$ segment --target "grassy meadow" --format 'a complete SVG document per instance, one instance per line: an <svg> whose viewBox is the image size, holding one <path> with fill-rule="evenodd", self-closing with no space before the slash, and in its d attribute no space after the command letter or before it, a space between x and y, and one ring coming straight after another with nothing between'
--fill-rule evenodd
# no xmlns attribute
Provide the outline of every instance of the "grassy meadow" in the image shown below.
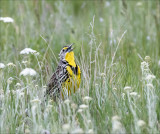
<svg viewBox="0 0 160 134"><path fill-rule="evenodd" d="M99 0L76 1L72 0L61 1L47 0L0 0L0 17L11 17L13 20L10 22L6 22L1 18L0 21L0 133L39 133L43 134L60 133L85 133L126 134L130 133L155 134L160 132L160 2L157 0L148 0L144 1L132 0L109 1ZM75 42L74 48L76 63L80 66L82 79L80 87L77 92L61 102L56 103L51 100L42 105L44 98L43 98L47 83L57 66L58 60L58 55L62 47ZM31 48L29 51L24 48Z"/></svg>

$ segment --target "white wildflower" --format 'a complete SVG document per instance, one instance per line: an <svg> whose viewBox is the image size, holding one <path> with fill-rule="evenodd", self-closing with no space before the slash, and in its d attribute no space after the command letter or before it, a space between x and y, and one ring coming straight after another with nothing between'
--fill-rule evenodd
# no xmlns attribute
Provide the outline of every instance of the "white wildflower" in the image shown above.
<svg viewBox="0 0 160 134"><path fill-rule="evenodd" d="M11 84L14 78L10 77L9 79L8 77L7 83L10 84Z"/></svg>
<svg viewBox="0 0 160 134"><path fill-rule="evenodd" d="M24 49L19 53L22 54L27 54L27 55L31 53L31 54L36 53L37 53L37 51L30 48L26 48Z"/></svg>
<svg viewBox="0 0 160 134"><path fill-rule="evenodd" d="M124 86L124 90L128 92L132 91L132 88L130 86L126 86L125 88Z"/></svg>
<svg viewBox="0 0 160 134"><path fill-rule="evenodd" d="M98 86L97 82L96 84L95 82L95 86Z"/></svg>
<svg viewBox="0 0 160 134"><path fill-rule="evenodd" d="M148 63L144 61L145 62L141 62L141 68L143 72L144 69L148 69L149 68L149 64Z"/></svg>
<svg viewBox="0 0 160 134"><path fill-rule="evenodd" d="M150 56L145 56L145 61L149 63L150 61L151 63L151 59Z"/></svg>
<svg viewBox="0 0 160 134"><path fill-rule="evenodd" d="M21 75L26 76L35 76L37 74L36 71L30 68L26 68L23 70L22 71L20 74L21 77Z"/></svg>
<svg viewBox="0 0 160 134"><path fill-rule="evenodd" d="M157 78L153 75L149 74L148 76L147 74L146 80L151 80Z"/></svg>
<svg viewBox="0 0 160 134"><path fill-rule="evenodd" d="M84 129L78 128L74 129L71 133L72 134L79 134L84 133L83 130Z"/></svg>
<svg viewBox="0 0 160 134"><path fill-rule="evenodd" d="M117 90L118 89L114 87L113 90Z"/></svg>
<svg viewBox="0 0 160 134"><path fill-rule="evenodd" d="M121 131L122 125L119 121L113 121L112 125L112 129L113 133L115 133Z"/></svg>
<svg viewBox="0 0 160 134"><path fill-rule="evenodd" d="M137 5L138 6L142 6L142 2L137 2L136 6Z"/></svg>
<svg viewBox="0 0 160 134"><path fill-rule="evenodd" d="M11 67L9 66L15 67L16 65L12 63L8 63L7 66L8 66Z"/></svg>
<svg viewBox="0 0 160 134"><path fill-rule="evenodd" d="M94 134L94 133L93 129L89 129L87 133L90 134Z"/></svg>
<svg viewBox="0 0 160 134"><path fill-rule="evenodd" d="M0 69L6 68L4 67L6 66L2 63L0 63Z"/></svg>
<svg viewBox="0 0 160 134"><path fill-rule="evenodd" d="M101 73L101 74L99 75L103 77L107 75L105 73Z"/></svg>
<svg viewBox="0 0 160 134"><path fill-rule="evenodd" d="M120 131L122 127L122 125L120 121L119 122L120 118L119 120L118 116L114 117L112 117L112 131L115 132ZM117 118L118 118L118 119L117 120Z"/></svg>
<svg viewBox="0 0 160 134"><path fill-rule="evenodd" d="M79 106L80 109L84 109L88 108L88 105L83 104Z"/></svg>
<svg viewBox="0 0 160 134"><path fill-rule="evenodd" d="M46 90L47 86L43 86L42 89L43 93L46 93Z"/></svg>
<svg viewBox="0 0 160 134"><path fill-rule="evenodd" d="M137 124L139 127L143 127L146 123L142 120L138 120Z"/></svg>
<svg viewBox="0 0 160 134"><path fill-rule="evenodd" d="M135 97L139 94L136 92L131 92L130 94L129 92L130 96Z"/></svg>
<svg viewBox="0 0 160 134"><path fill-rule="evenodd" d="M48 87L45 85L42 87L46 89Z"/></svg>
<svg viewBox="0 0 160 134"><path fill-rule="evenodd" d="M20 83L15 83L17 84L14 86L19 87L22 85Z"/></svg>
<svg viewBox="0 0 160 134"><path fill-rule="evenodd" d="M68 100L67 98L64 102L65 104L69 104L70 102L69 98Z"/></svg>
<svg viewBox="0 0 160 134"><path fill-rule="evenodd" d="M63 124L62 128L64 131L68 131L70 128L70 124Z"/></svg>
<svg viewBox="0 0 160 134"><path fill-rule="evenodd" d="M150 40L150 36L147 36L146 39L149 40Z"/></svg>
<svg viewBox="0 0 160 134"><path fill-rule="evenodd" d="M25 132L25 134L30 134L30 130L28 128L24 130Z"/></svg>
<svg viewBox="0 0 160 134"><path fill-rule="evenodd" d="M20 91L17 91L18 96L20 97L24 97L24 92Z"/></svg>
<svg viewBox="0 0 160 134"><path fill-rule="evenodd" d="M37 98L30 101L32 103L41 103L41 101Z"/></svg>
<svg viewBox="0 0 160 134"><path fill-rule="evenodd" d="M29 62L27 61L22 61L23 64L27 64Z"/></svg>
<svg viewBox="0 0 160 134"><path fill-rule="evenodd" d="M46 112L48 112L52 109L53 105L48 104L46 108Z"/></svg>
<svg viewBox="0 0 160 134"><path fill-rule="evenodd" d="M103 22L104 20L101 16L99 19L100 22Z"/></svg>
<svg viewBox="0 0 160 134"><path fill-rule="evenodd" d="M8 66L11 67L9 66L15 67L16 65L12 63L8 63L7 66Z"/></svg>
<svg viewBox="0 0 160 134"><path fill-rule="evenodd" d="M78 106L74 103L72 103L71 106L72 109L76 109L77 107Z"/></svg>
<svg viewBox="0 0 160 134"><path fill-rule="evenodd" d="M152 73L147 64L145 63L146 62L142 63L147 65L146 69L148 69L147 71L145 70L144 69L141 63L142 74L143 89L146 93L148 95L145 95L146 107L147 107L148 121L148 126L152 129L154 129L157 121L156 109L157 99L157 94L155 92L154 87L152 82L154 78L155 79L156 78ZM138 124L138 126L143 126L145 124L143 120L142 122L141 120L137 122Z"/></svg>
<svg viewBox="0 0 160 134"><path fill-rule="evenodd" d="M34 53L37 57L39 54L39 52Z"/></svg>
<svg viewBox="0 0 160 134"><path fill-rule="evenodd" d="M10 17L0 17L0 21L3 21L5 23L13 23L15 21Z"/></svg>
<svg viewBox="0 0 160 134"><path fill-rule="evenodd" d="M117 115L116 115L112 117L112 121L117 121L118 119L118 122L121 118Z"/></svg>
<svg viewBox="0 0 160 134"><path fill-rule="evenodd" d="M85 101L89 101L93 99L92 98L88 96L86 96L82 99Z"/></svg>
<svg viewBox="0 0 160 134"><path fill-rule="evenodd" d="M105 6L108 7L110 6L110 2L108 1L106 1Z"/></svg>
<svg viewBox="0 0 160 134"><path fill-rule="evenodd" d="M117 134L120 133L125 133L125 130L120 121L120 117L116 115L117 116L113 116L112 119L112 133L116 134L115 133Z"/></svg>
<svg viewBox="0 0 160 134"><path fill-rule="evenodd" d="M16 90L11 90L12 94L15 95L17 93Z"/></svg>
<svg viewBox="0 0 160 134"><path fill-rule="evenodd" d="M78 113L82 113L84 111L82 109L78 109L77 111Z"/></svg>
<svg viewBox="0 0 160 134"><path fill-rule="evenodd" d="M154 88L153 84L147 84L147 86L149 89L153 89Z"/></svg>
<svg viewBox="0 0 160 134"><path fill-rule="evenodd" d="M54 106L49 104L48 104L47 107L49 109L50 109Z"/></svg>

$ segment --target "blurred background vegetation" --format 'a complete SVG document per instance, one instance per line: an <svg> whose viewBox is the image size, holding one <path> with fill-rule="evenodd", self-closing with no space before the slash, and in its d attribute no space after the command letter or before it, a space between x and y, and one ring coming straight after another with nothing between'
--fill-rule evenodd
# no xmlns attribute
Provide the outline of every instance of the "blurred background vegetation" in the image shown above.
<svg viewBox="0 0 160 134"><path fill-rule="evenodd" d="M37 60L32 56L29 57L30 64L28 66L35 69L38 72L42 71L44 82L45 85L57 66L58 54L63 46L71 43L75 43L75 50L74 48L77 63L79 63L82 69L82 88L85 88L85 73L88 73L91 80L89 89L86 90L90 96L94 98L95 94L95 90L90 90L94 88L93 84L98 77L94 70L96 70L100 73L105 73L107 76L107 82L109 90L116 87L121 89L127 85L133 86L136 91L141 91L142 84L141 83L141 76L140 63L145 60L145 56L150 56L150 68L157 79L155 83L157 91L157 95L160 96L160 78L160 0L148 0L144 1L132 0L117 0L113 1L97 0L89 0L85 1L81 0L73 1L75 0L54 0L0 0L0 17L10 17L14 19L14 23L11 24L0 22L0 62L6 63L13 62L17 66L15 70L10 70L4 74L5 76L2 83L4 87L7 87L7 82L8 77L18 77L23 67L20 66L20 62L26 59L19 54L21 50L28 47L37 51L41 54L38 59L43 70L38 70ZM97 132L104 132L101 130L109 129L110 125L106 127L105 111L110 117L115 109L118 114L118 107L114 108L114 104L110 102L104 103L105 107L98 110L97 102L93 102L91 113L95 121L95 126L97 126ZM127 124L130 120L126 117L123 122L128 132L132 129ZM112 73L108 74L105 72L111 64L115 53L114 65L110 68ZM126 30L126 32L119 45L118 44L120 39ZM157 109L160 108L160 100L158 99ZM96 81L99 85L100 81L103 83L101 79ZM99 125L99 118L102 121ZM38 81L35 83L41 83L42 81ZM160 118L160 114L158 114L158 118ZM94 62L96 58L98 60ZM15 84L18 81L14 81ZM117 45L118 47L116 52Z"/></svg>
<svg viewBox="0 0 160 134"><path fill-rule="evenodd" d="M96 39L97 44L102 43L100 47L102 56L101 54L102 59L106 53L108 56L112 56L115 49L114 49L117 45L117 39L121 37L122 33L127 29L127 33L125 39L119 48L116 58L117 60L121 60L121 64L131 64L133 69L137 70L136 67L138 65L133 63L139 63L138 53L144 58L147 54L152 58L154 65L153 67L156 72L157 68L157 63L160 58L160 47L159 12L159 1L136 1L128 1L124 0L120 1L105 1L101 0L99 1L95 0L91 1L73 1L69 0L65 1L55 1L49 0L43 1L35 0L31 1L7 0L1 0L0 9L0 13L3 17L7 16L11 17L15 20L13 24L9 25L1 23L0 25L1 27L0 47L1 51L1 60L17 60L19 52L22 48L29 47L35 49L41 53L45 53L47 46L43 39L39 36L42 35L47 41L54 52L56 57L63 45L71 43L76 43L76 49L75 49L77 57L81 54L80 47L84 46L83 49L85 55L90 48L89 43L91 39L89 35L91 32L90 24L95 16L94 29L94 35ZM55 60L51 54L49 58L53 62ZM5 30L9 28L9 31ZM46 53L50 53L50 49L49 51Z"/></svg>

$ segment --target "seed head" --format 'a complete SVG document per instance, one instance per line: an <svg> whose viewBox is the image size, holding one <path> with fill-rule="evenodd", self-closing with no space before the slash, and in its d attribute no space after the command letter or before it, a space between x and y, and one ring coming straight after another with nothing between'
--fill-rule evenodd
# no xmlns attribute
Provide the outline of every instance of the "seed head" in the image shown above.
<svg viewBox="0 0 160 134"><path fill-rule="evenodd" d="M70 124L63 124L62 128L64 131L68 131L70 128Z"/></svg>
<svg viewBox="0 0 160 134"><path fill-rule="evenodd" d="M67 98L64 102L65 104L69 104L70 102L69 98L68 100Z"/></svg>
<svg viewBox="0 0 160 134"><path fill-rule="evenodd" d="M41 103L41 101L37 98L30 101L32 103Z"/></svg>
<svg viewBox="0 0 160 134"><path fill-rule="evenodd" d="M149 63L150 61L151 63L151 59L150 56L146 56L145 59L145 61Z"/></svg>
<svg viewBox="0 0 160 134"><path fill-rule="evenodd" d="M7 81L8 84L11 84L14 78L10 77Z"/></svg>
<svg viewBox="0 0 160 134"><path fill-rule="evenodd" d="M88 96L86 96L82 99L85 101L89 101L93 99L92 98Z"/></svg>
<svg viewBox="0 0 160 134"><path fill-rule="evenodd" d="M127 87L124 87L124 90L127 92L131 92L132 90L133 89L129 86L125 86Z"/></svg>
<svg viewBox="0 0 160 134"><path fill-rule="evenodd" d="M77 107L78 106L74 103L72 103L71 106L72 109L76 109Z"/></svg>
<svg viewBox="0 0 160 134"><path fill-rule="evenodd" d="M25 134L30 134L30 130L28 128L26 129L25 130Z"/></svg>
<svg viewBox="0 0 160 134"><path fill-rule="evenodd" d="M130 96L136 97L138 94L137 92L132 92L131 91Z"/></svg>
<svg viewBox="0 0 160 134"><path fill-rule="evenodd" d="M77 109L79 110L76 112L81 113L84 111L82 109Z"/></svg>
<svg viewBox="0 0 160 134"><path fill-rule="evenodd" d="M80 109L84 109L88 108L88 105L83 104L79 106Z"/></svg>
<svg viewBox="0 0 160 134"><path fill-rule="evenodd" d="M142 120L138 120L137 124L139 127L143 127L146 123Z"/></svg>

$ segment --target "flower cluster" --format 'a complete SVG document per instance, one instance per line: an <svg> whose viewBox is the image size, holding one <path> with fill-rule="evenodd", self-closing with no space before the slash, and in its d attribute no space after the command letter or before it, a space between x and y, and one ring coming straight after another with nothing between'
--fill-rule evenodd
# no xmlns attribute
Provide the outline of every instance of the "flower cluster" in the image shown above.
<svg viewBox="0 0 160 134"><path fill-rule="evenodd" d="M30 48L26 48L24 49L19 53L22 54L27 54L25 55L37 53L37 51Z"/></svg>
<svg viewBox="0 0 160 134"><path fill-rule="evenodd" d="M37 74L35 70L31 68L25 68L25 69L21 71L20 76L22 75L23 76L35 76Z"/></svg>
<svg viewBox="0 0 160 134"><path fill-rule="evenodd" d="M10 17L0 17L0 21L3 21L5 23L13 23L15 21Z"/></svg>
<svg viewBox="0 0 160 134"><path fill-rule="evenodd" d="M6 66L2 63L0 63L0 69L6 68L4 67Z"/></svg>

